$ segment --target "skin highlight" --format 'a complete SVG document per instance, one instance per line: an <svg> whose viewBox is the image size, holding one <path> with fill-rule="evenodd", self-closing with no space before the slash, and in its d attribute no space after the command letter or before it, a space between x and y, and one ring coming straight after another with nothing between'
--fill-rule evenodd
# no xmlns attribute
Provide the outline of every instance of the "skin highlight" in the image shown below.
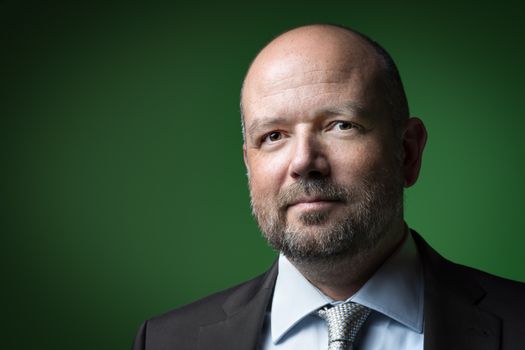
<svg viewBox="0 0 525 350"><path fill-rule="evenodd" d="M402 122L400 132L393 126L391 105L384 99L385 63L374 47L359 35L342 28L326 25L312 25L291 30L276 38L262 50L251 65L243 85L242 104L246 134L243 147L254 214L263 233L273 247L281 250L306 278L324 293L336 300L344 300L354 294L403 241L407 233L403 218L403 186L409 187L417 180L426 136L424 125L418 118L408 118Z"/></svg>

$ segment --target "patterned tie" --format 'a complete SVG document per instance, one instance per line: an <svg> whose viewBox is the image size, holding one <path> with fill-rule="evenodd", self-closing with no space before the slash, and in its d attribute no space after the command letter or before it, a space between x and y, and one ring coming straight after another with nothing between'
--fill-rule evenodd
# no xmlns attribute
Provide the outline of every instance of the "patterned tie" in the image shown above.
<svg viewBox="0 0 525 350"><path fill-rule="evenodd" d="M365 306L351 302L343 303L332 307L328 306L318 311L318 315L326 321L328 326L329 343L328 350L348 350L353 348L352 345L360 328L370 314L371 310Z"/></svg>

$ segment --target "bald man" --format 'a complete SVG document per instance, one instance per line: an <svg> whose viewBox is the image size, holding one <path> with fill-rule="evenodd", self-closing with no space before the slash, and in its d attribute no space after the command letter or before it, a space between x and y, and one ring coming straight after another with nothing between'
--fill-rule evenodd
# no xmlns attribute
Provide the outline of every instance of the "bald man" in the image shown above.
<svg viewBox="0 0 525 350"><path fill-rule="evenodd" d="M417 233L408 229L403 217L403 189L414 184L418 177L427 134L422 120L409 117L407 100L395 65L391 58L377 43L347 28L329 25L311 25L290 30L270 42L255 58L244 80L241 101L244 140L243 151L247 169L253 214L268 243L280 253L278 260L265 274L245 283L147 321L141 326L134 345L134 350L187 349L302 349L406 349L410 350L455 349L524 349L521 333L525 330L525 285L451 263L432 250Z"/></svg>

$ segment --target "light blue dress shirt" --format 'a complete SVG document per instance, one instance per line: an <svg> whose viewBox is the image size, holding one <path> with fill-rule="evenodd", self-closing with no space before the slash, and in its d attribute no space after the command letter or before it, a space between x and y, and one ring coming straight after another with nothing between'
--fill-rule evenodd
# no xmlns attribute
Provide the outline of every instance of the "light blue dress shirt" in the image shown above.
<svg viewBox="0 0 525 350"><path fill-rule="evenodd" d="M409 233L403 244L349 300L371 308L373 312L362 327L355 345L358 350L423 350L423 324L424 320L423 277L421 264L413 238ZM280 254L278 265L279 270L271 306L271 312L266 313L262 337L262 350L323 350L328 348L328 333L325 321L316 315L315 311L329 303L337 303L312 285L284 256Z"/></svg>

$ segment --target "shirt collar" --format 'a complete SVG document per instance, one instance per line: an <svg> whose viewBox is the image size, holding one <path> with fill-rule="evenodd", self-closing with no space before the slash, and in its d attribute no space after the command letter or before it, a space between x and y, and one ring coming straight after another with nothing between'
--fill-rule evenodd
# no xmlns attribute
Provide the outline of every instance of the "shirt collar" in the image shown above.
<svg viewBox="0 0 525 350"><path fill-rule="evenodd" d="M423 275L421 263L419 259L416 246L411 234L408 234L403 244L376 272L349 300L361 304L381 313L401 323L407 327L419 333L423 333L423 307L424 303L423 284Z"/></svg>
<svg viewBox="0 0 525 350"><path fill-rule="evenodd" d="M367 282L348 301L357 302L389 317L394 320L419 333L423 333L423 278L421 266L413 237L409 233L403 244L385 262ZM271 319L271 332L272 342L275 344L298 323L314 311L325 305L335 302L311 284L289 261L285 256L280 254L278 264L279 272L277 278L272 302Z"/></svg>

